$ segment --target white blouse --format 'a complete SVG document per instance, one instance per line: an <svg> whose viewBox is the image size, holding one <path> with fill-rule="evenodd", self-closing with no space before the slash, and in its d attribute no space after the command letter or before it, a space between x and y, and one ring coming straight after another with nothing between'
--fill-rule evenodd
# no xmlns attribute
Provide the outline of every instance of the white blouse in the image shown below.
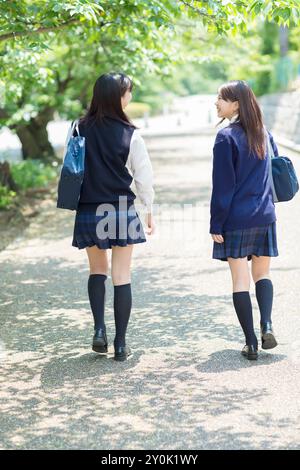
<svg viewBox="0 0 300 470"><path fill-rule="evenodd" d="M152 212L152 205L154 200L153 177L153 170L147 149L143 138L138 130L134 130L131 138L129 154L126 165L134 180L138 195L142 203L146 208L148 212Z"/></svg>

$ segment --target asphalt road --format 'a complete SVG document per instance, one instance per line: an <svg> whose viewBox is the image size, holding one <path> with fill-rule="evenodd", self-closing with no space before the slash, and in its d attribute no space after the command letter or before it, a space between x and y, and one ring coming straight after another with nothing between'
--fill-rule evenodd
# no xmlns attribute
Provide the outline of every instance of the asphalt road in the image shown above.
<svg viewBox="0 0 300 470"><path fill-rule="evenodd" d="M127 338L134 354L126 363L116 363L112 358L112 343L114 331L111 278L107 283L107 323L110 346L108 356L97 355L90 348L93 329L87 294L88 265L85 251L71 247L74 213L55 209L55 202L45 204L41 213L24 233L0 253L1 287L0 298L1 320L0 362L1 366L1 387L0 448L8 449L299 449L300 327L299 305L300 263L299 234L300 198L277 206L279 257L273 260L273 278L275 293L273 321L279 344L273 351L261 351L257 362L248 361L240 355L244 340L232 307L230 275L227 264L211 259L212 244L208 232L212 135L186 138L156 138L148 141L155 172L157 234L145 244L135 246L132 272L133 308ZM252 294L256 327L259 335L259 316L252 285ZM300 156L294 156L293 160L300 176Z"/></svg>

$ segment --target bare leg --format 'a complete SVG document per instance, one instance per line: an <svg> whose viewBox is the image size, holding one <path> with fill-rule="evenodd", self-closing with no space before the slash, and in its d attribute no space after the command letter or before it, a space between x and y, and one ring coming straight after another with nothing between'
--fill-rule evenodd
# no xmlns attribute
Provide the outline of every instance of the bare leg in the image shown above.
<svg viewBox="0 0 300 470"><path fill-rule="evenodd" d="M113 284L115 286L131 283L131 275L130 271L133 248L133 245L128 245L125 247L120 247L118 246L112 247L112 267L111 272Z"/></svg>
<svg viewBox="0 0 300 470"><path fill-rule="evenodd" d="M252 276L254 283L255 283L262 279L270 279L270 264L271 258L266 256L263 256L257 257L253 255L252 258L252 267L251 265Z"/></svg>
<svg viewBox="0 0 300 470"><path fill-rule="evenodd" d="M232 278L233 292L249 291L250 287L250 277L248 263L247 258L240 258L236 259L232 258L228 258L228 262L230 267L231 273Z"/></svg>
<svg viewBox="0 0 300 470"><path fill-rule="evenodd" d="M102 274L107 275L108 271L108 265L107 250L100 249L96 246L91 246L93 247L87 247L86 250L89 261L90 270L90 274Z"/></svg>

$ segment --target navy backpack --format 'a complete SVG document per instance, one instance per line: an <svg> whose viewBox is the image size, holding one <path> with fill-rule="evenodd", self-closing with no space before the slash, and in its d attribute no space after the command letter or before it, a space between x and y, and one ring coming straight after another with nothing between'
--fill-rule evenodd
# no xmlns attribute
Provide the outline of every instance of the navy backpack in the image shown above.
<svg viewBox="0 0 300 470"><path fill-rule="evenodd" d="M78 120L72 123L67 136L65 153L58 184L57 208L73 210L77 209L80 196L81 187L84 175L85 145L85 137L80 136L78 122ZM77 132L77 136L72 136L75 128Z"/></svg>
<svg viewBox="0 0 300 470"><path fill-rule="evenodd" d="M274 202L279 202L288 201L292 199L295 195L299 189L299 185L295 170L291 160L287 157L283 156L275 157L273 149L268 135L267 141L268 149L268 154L270 158L270 168L269 172L273 195Z"/></svg>

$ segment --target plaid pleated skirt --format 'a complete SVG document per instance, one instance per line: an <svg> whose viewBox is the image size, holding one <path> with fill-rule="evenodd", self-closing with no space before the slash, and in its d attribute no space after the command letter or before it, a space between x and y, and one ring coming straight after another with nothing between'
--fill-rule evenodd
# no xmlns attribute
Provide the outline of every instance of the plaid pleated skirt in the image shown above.
<svg viewBox="0 0 300 470"><path fill-rule="evenodd" d="M228 257L235 258L242 258L247 257L247 259L251 261L252 255L259 256L265 256L274 257L278 256L276 228L276 221L270 224L258 227L228 231L223 234L224 242L222 243L218 243L214 242L213 247L213 259L218 259L226 262Z"/></svg>
<svg viewBox="0 0 300 470"><path fill-rule="evenodd" d="M127 204L127 207L120 209L118 201L107 204L79 204L75 218L72 246L82 249L96 245L101 249L109 249L113 246L121 246L123 247L128 245L146 242L144 230L138 214L133 204Z"/></svg>

